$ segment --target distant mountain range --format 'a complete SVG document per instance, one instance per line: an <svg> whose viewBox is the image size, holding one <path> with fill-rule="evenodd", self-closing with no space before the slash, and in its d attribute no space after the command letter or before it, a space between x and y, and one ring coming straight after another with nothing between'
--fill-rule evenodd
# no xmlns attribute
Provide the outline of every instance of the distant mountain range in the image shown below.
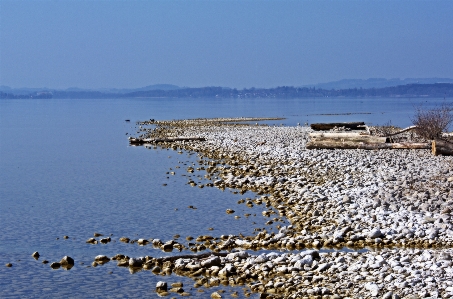
<svg viewBox="0 0 453 299"><path fill-rule="evenodd" d="M411 84L424 84L447 83L453 83L453 79L449 78L408 78L404 79L396 78L391 79L379 78L370 78L368 79L346 79L324 83L306 85L302 85L299 87L312 87L320 89L340 89L363 88L381 88L388 87ZM181 87L170 84L156 84L138 88L110 88L88 89L73 87L65 89L39 88L12 88L8 86L1 85L0 90L1 92L19 95L25 95L40 92L50 92L55 91L64 92L98 92L112 94L124 94L147 91L160 90L167 91L181 89L185 89L188 87ZM231 89L227 87L223 87L226 89Z"/></svg>
<svg viewBox="0 0 453 299"><path fill-rule="evenodd" d="M453 79L441 78L427 78L423 79L369 79L365 80L351 79L300 87L284 86L273 88L245 88L241 90L223 87L205 87L197 88L179 87L175 85L166 84L150 85L145 87L133 89L90 89L70 88L63 90L44 88L23 88L15 89L5 86L0 86L0 98L4 99L27 98L39 98L44 99L49 98L84 99L107 98L211 98L281 98L350 97L453 97Z"/></svg>
<svg viewBox="0 0 453 299"><path fill-rule="evenodd" d="M447 83L453 83L453 79L447 78L410 78L402 79L396 78L392 79L376 78L371 78L367 79L345 79L337 81L308 85L304 85L300 87L312 87L326 89L339 89L362 88L381 88L388 87L411 84L424 84Z"/></svg>
<svg viewBox="0 0 453 299"><path fill-rule="evenodd" d="M51 92L55 91L64 92L97 92L113 94L124 94L128 93L141 91L160 90L173 90L181 88L175 85L167 84L156 84L139 88L131 89L104 88L96 89L84 89L76 87L73 87L65 89L54 89L43 87L45 88L12 88L4 85L0 86L0 91L5 93L9 93L17 95L25 95L33 93L42 92Z"/></svg>

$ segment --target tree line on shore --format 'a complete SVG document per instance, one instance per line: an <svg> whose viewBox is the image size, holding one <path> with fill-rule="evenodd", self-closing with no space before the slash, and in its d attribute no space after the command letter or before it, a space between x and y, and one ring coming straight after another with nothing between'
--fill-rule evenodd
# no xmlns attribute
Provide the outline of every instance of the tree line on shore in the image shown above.
<svg viewBox="0 0 453 299"><path fill-rule="evenodd" d="M436 83L434 84L411 84L380 88L321 89L313 87L300 87L284 86L273 88L246 88L242 89L218 87L183 88L168 90L153 90L137 91L125 93L113 93L97 91L76 91L48 90L26 94L15 94L11 92L0 92L0 99L24 99L28 98L43 99L48 99L52 98L59 99L77 99L90 98L94 99L105 98L206 98L307 98L330 97L361 97L365 98L374 97L453 97L453 83Z"/></svg>

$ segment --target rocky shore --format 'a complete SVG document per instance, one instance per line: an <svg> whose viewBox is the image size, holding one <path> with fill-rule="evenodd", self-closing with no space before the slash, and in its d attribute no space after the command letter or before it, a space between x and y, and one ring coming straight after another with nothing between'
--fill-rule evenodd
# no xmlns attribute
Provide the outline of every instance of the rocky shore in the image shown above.
<svg viewBox="0 0 453 299"><path fill-rule="evenodd" d="M248 236L233 235L196 239L212 251L212 255L164 261L150 257L139 259L138 267L159 268L156 273L167 272L196 277L203 276L196 282L201 285L214 283L247 284L252 292L258 292L264 297L299 298L447 298L453 297L453 269L452 265L453 243L453 157L432 156L429 150L307 150L305 146L310 131L309 127L282 127L243 123L241 119L215 120L204 119L179 121L148 121L139 124L142 138L201 137L207 141L187 141L158 144L160 146L197 152L200 158L197 170L205 173L205 177L211 180L206 186L256 192L256 198L243 201L247 204L264 205L262 213L273 221L285 219L291 223L275 233L264 231ZM218 257L225 250L241 250L246 249L287 249L287 253L272 253L253 256L243 250ZM346 246L354 249L371 248L376 250L365 252L339 252L319 253L320 248L342 248ZM296 254L290 250L308 248ZM246 119L253 122L260 119Z"/></svg>
<svg viewBox="0 0 453 299"><path fill-rule="evenodd" d="M299 253L278 253L274 252L252 255L245 251L239 251L226 254L218 253L210 253L197 256L178 256L167 258L140 257L135 258L119 255L109 258L105 256L97 256L95 263L103 264L111 260L117 261L118 266L129 267L131 271L149 270L156 275L168 275L173 274L190 277L195 281L194 287L237 286L248 285L243 294L248 297L253 293L261 293L260 298L429 298L449 298L453 296L452 263L451 259L453 253L451 249L440 250L398 249L385 249L379 252L337 252L323 253L316 250L306 250ZM188 295L182 287L169 289L160 282L156 287L157 294L164 296L176 293ZM211 298L223 298L219 293L213 292Z"/></svg>

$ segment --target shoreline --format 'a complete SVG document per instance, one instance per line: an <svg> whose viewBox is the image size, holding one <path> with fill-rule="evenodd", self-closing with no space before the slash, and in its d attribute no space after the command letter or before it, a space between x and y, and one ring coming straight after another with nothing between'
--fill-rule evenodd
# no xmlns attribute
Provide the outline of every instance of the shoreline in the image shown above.
<svg viewBox="0 0 453 299"><path fill-rule="evenodd" d="M213 243L212 251L239 249L266 249L339 248L346 246L353 248L376 247L381 251L361 253L336 252L319 254L317 250L307 250L299 254L283 253L268 259L278 262L264 270L255 263L259 257L243 257L242 263L251 263L259 274L251 276L240 262L228 276L250 275L256 282L248 284L252 291L284 298L300 298L323 295L335 298L365 296L391 298L403 297L411 294L423 297L453 293L453 272L452 268L453 228L451 220L453 208L453 157L431 156L429 150L305 150L310 129L306 127L278 127L236 124L204 119L203 120L154 122L155 129L142 129L147 138L194 136L205 138L204 142L184 142L161 143L160 146L191 151L211 160L206 171L216 187L255 192L258 196L249 204L266 204L263 215L288 220L292 225L280 228L279 234L262 232L254 236L224 236L223 240ZM309 263L295 263L305 258L304 252L314 252ZM220 263L224 270L235 260L236 256Z"/></svg>

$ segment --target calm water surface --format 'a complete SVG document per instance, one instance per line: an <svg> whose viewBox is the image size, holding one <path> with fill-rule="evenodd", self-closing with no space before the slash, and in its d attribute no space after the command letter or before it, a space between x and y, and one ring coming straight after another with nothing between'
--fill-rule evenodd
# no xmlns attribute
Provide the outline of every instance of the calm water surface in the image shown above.
<svg viewBox="0 0 453 299"><path fill-rule="evenodd" d="M301 99L296 100L262 99L143 99L83 100L0 100L0 297L158 297L153 291L157 280L184 281L193 296L209 297L214 288L201 293L189 289L194 284L190 279L175 277L155 277L149 270L130 275L128 269L118 268L113 262L96 268L87 267L98 254L113 255L119 253L135 256L153 255L160 256L173 253L164 253L149 246L142 247L118 242L118 237L171 239L178 233L185 244L185 236L233 234L251 234L254 227L264 227L265 220L261 215L261 207L248 208L235 202L242 198L254 196L250 192L242 195L213 188L201 188L187 186L186 167L198 160L196 154L185 153L181 154L171 150L153 150L128 146L126 133L135 134L134 121L150 119L174 119L208 117L286 117L281 121L267 123L291 125L318 122L364 121L369 124L383 124L389 121L398 126L409 126L414 107L423 104L426 108L441 103L444 99ZM33 251L40 251L40 260L59 261L65 254L75 258L76 266L69 271L55 270L30 258ZM105 245L89 245L84 242L95 232L112 235L113 242ZM224 211L229 208L236 209L236 215L251 213L258 216L236 220ZM170 168L177 172L175 176L169 175ZM13 264L12 268L4 267L9 261ZM188 209L189 204L195 206L197 210Z"/></svg>

